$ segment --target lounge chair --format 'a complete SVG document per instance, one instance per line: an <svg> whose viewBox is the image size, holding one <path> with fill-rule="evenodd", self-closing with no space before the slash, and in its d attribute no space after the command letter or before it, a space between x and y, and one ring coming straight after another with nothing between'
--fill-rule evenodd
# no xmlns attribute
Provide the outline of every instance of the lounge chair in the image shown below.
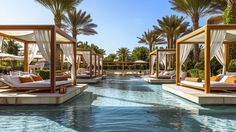
<svg viewBox="0 0 236 132"><path fill-rule="evenodd" d="M228 76L224 76L220 81L211 81L210 84L212 90L236 90L236 83L226 83L225 80L226 80ZM189 87L191 87L199 89L203 89L205 84L204 81L200 82L192 82L184 80L182 80L181 83L181 85Z"/></svg>
<svg viewBox="0 0 236 132"><path fill-rule="evenodd" d="M8 75L4 75L0 80L2 82L7 85L11 88L17 91L34 90L51 90L50 81L50 80L35 81L26 83L21 83L19 77L21 76L14 76ZM64 81L56 81L56 87L57 89L63 86L70 86L72 85L72 81L70 80L66 80Z"/></svg>

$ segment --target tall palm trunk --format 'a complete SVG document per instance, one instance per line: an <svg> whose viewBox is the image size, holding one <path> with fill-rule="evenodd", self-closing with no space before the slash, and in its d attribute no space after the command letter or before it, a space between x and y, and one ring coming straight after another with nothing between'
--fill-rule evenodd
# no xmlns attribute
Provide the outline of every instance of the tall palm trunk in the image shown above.
<svg viewBox="0 0 236 132"><path fill-rule="evenodd" d="M194 31L198 29L199 27L199 17L197 16L195 16L191 18L192 20L192 25L193 23L192 30ZM193 59L194 63L195 63L199 61L199 45L195 44L194 45L194 61Z"/></svg>
<svg viewBox="0 0 236 132"><path fill-rule="evenodd" d="M54 21L55 25L59 28L62 28L62 20L61 15L55 15L54 17Z"/></svg>
<svg viewBox="0 0 236 132"><path fill-rule="evenodd" d="M153 50L153 44L149 44L149 48L150 54Z"/></svg>

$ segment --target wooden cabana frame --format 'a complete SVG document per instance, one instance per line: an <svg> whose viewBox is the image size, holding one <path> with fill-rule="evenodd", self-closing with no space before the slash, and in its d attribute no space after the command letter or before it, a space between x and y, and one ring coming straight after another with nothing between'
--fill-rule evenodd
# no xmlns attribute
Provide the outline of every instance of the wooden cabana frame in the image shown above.
<svg viewBox="0 0 236 132"><path fill-rule="evenodd" d="M89 56L90 60L89 69L90 75L90 79L95 78L93 77L101 76L100 72L101 70L103 71L103 66L100 65L100 60L102 59L103 62L103 57L95 52L91 49L77 49L77 51L76 55L78 56L82 56L84 55L78 52L89 52L90 58ZM92 67L93 64L93 60L94 62L95 62L95 66ZM94 74L90 74L93 73L93 69L94 70ZM78 65L78 69L79 68L81 67ZM82 62L78 62L78 64L79 64ZM94 56L94 60L93 59L93 55ZM102 73L103 76L103 72ZM94 75L96 76L93 76Z"/></svg>
<svg viewBox="0 0 236 132"><path fill-rule="evenodd" d="M73 44L73 50L74 56L77 56L76 55L76 40L64 32L54 25L0 25L0 36L18 41L24 43L24 71L28 71L29 68L28 63L28 45L31 44L36 44L36 42L26 38L25 39L20 36L15 35L11 35L11 33L22 32L32 32L35 30L45 30L50 31L50 57L51 55L50 62L51 60L50 69L50 84L51 92L54 93L56 92L56 68L55 63L56 59L56 45L59 44ZM74 79L73 82L74 85L76 85L76 79ZM74 64L76 64L76 57L75 57L74 58ZM63 41L60 40L62 37ZM76 69L75 71L74 70L76 76Z"/></svg>
<svg viewBox="0 0 236 132"><path fill-rule="evenodd" d="M211 71L210 67L210 63L211 35L211 31L214 30L224 30L236 33L236 25L230 25L232 24L226 25L220 25L210 24L212 25L207 25L177 40L176 45L176 84L185 86L187 85L181 84L180 79L180 45L183 44L204 44L204 88L189 85L186 87L188 87L205 90L204 91L205 93L209 93L214 90L236 90L236 88L222 87L219 88L211 87L210 82ZM224 45L224 57L225 73L226 73L229 62L229 45L232 44L236 43L236 37L234 38L225 39L223 43Z"/></svg>
<svg viewBox="0 0 236 132"><path fill-rule="evenodd" d="M159 53L164 52L168 52L166 53L171 52L176 52L176 49L157 49L153 51L149 54L149 76L151 76L151 71L152 73L151 69L153 68L153 69L154 71L154 67L152 67L151 62L152 62L152 56L154 56L155 54L156 58L156 62L155 60L156 68L156 78L157 80L159 76L158 72L159 74ZM165 69L167 69L167 65L166 64ZM166 63L167 61L167 56L166 58ZM166 54L166 56L168 55L170 54Z"/></svg>

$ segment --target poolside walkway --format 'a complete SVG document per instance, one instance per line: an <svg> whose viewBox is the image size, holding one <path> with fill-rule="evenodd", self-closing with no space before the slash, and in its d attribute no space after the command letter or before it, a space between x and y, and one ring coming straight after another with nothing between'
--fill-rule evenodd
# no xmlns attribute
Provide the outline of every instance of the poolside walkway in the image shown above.
<svg viewBox="0 0 236 132"><path fill-rule="evenodd" d="M228 93L224 92L218 93L220 92L207 94L200 90L193 89L184 87L182 86L178 86L175 84L163 84L163 88L164 90L176 95L192 102L196 103L200 105L231 105L236 104L236 93Z"/></svg>
<svg viewBox="0 0 236 132"><path fill-rule="evenodd" d="M0 104L5 105L16 105L37 104L61 104L67 101L72 98L81 93L86 89L87 89L88 85L84 84L79 84L76 86L74 86L67 88L67 92L65 94L53 93L48 93L36 92L32 93L18 92L12 92L11 90L7 89L0 89Z"/></svg>

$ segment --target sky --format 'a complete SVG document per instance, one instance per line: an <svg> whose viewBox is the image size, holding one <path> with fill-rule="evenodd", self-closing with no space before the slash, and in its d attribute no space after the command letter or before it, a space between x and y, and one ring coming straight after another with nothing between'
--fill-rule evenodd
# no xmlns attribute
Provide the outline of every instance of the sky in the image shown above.
<svg viewBox="0 0 236 132"><path fill-rule="evenodd" d="M164 16L174 14L179 15L183 15L171 10L171 6L168 0L84 0L77 8L85 11L91 14L94 23L98 25L97 29L98 34L93 36L84 36L82 35L78 36L78 41L88 41L89 43L93 43L106 50L106 54L115 53L119 49L117 48L126 47L132 51L133 48L139 46L146 46L143 44L139 44L137 37L141 37L144 31L151 29L153 25L157 24L157 19L160 19ZM1 0L0 15L0 24L37 24L54 24L52 13L50 11L33 0ZM204 18L200 20L200 25L204 25L206 19ZM186 21L190 21L188 18Z"/></svg>

